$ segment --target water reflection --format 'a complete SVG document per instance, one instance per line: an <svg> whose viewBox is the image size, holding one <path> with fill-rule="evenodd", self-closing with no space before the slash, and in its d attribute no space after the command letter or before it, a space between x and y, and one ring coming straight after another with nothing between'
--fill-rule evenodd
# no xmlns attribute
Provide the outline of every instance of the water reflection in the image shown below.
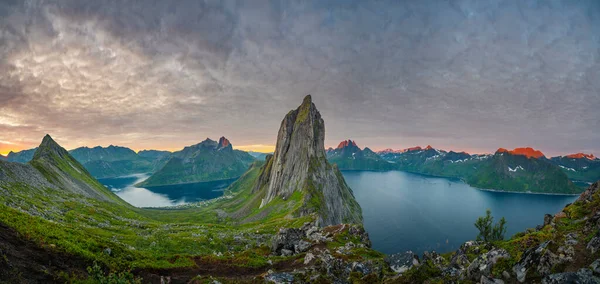
<svg viewBox="0 0 600 284"><path fill-rule="evenodd" d="M134 185L143 181L150 176L147 174L135 174L133 175L115 178L99 179L99 181L116 194L127 202L137 207L156 207L175 206L220 197L224 191L235 179L211 182L186 184L164 186L144 188L136 187Z"/></svg>

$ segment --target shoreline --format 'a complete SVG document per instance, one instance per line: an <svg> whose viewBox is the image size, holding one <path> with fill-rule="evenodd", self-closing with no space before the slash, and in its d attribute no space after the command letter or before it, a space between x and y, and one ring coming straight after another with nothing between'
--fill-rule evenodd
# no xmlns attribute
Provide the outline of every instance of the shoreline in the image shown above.
<svg viewBox="0 0 600 284"><path fill-rule="evenodd" d="M363 171L370 172L394 172L392 171L407 173L422 176L434 178L442 178L451 181L459 181L465 184L474 189L482 191L494 192L505 193L526 194L539 195L546 195L569 196L578 196L582 193L556 193L534 192L528 192L512 191L495 189L491 189L481 188L471 185L465 180L463 178L455 177L442 176L430 174L401 170L394 170L379 171L375 170L347 170L341 171L354 172L359 172Z"/></svg>
<svg viewBox="0 0 600 284"><path fill-rule="evenodd" d="M480 188L473 186L469 185L469 186L477 190L483 191L494 192L507 193L522 194L541 195L547 195L566 196L577 196L581 195L581 193L577 194L559 193L553 193L533 192L523 192L509 191L492 189L488 189Z"/></svg>

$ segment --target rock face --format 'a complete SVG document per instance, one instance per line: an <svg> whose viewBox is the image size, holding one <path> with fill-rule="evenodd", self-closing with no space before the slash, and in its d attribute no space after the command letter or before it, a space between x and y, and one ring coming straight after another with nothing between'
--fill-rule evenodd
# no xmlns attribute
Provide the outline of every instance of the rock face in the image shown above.
<svg viewBox="0 0 600 284"><path fill-rule="evenodd" d="M282 121L278 135L276 149L272 157L267 157L266 165L260 175L255 191L266 189L265 195L261 203L261 208L278 197L288 199L297 191L301 191L303 198L303 205L296 215L303 216L317 213L319 225L324 226L345 223L362 223L362 212L351 191L337 167L331 166L327 160L324 146L325 128L323 119L308 94L304 100L301 106L289 112Z"/></svg>

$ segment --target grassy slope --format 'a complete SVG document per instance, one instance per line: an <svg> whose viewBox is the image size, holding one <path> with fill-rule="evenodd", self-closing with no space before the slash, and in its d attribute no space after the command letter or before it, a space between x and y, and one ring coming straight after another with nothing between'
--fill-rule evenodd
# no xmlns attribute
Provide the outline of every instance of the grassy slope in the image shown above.
<svg viewBox="0 0 600 284"><path fill-rule="evenodd" d="M248 165L255 159L245 152L237 150L227 151L199 150L191 162L187 162L175 155L158 171L149 178L140 184L140 186L157 186L173 184L200 182L228 179L240 177L248 168Z"/></svg>
<svg viewBox="0 0 600 284"><path fill-rule="evenodd" d="M20 184L12 184L0 189L0 222L14 228L24 237L44 247L82 257L90 261L96 261L112 270L122 270L126 268L149 269L191 268L197 266L199 259L207 261L242 267L266 267L269 259L275 263L285 258L269 256L269 239L282 227L300 227L305 221L311 221L310 217L292 219L284 212L290 203L278 199L259 211L258 206L249 198L260 169L258 164L228 189L227 198L205 203L194 208L176 209L139 209L120 203L104 202L52 189L39 189ZM250 210L246 213L249 217L265 212L257 220L240 224L227 217L219 217L218 211L232 214L241 210ZM108 247L111 251L110 255L105 251Z"/></svg>

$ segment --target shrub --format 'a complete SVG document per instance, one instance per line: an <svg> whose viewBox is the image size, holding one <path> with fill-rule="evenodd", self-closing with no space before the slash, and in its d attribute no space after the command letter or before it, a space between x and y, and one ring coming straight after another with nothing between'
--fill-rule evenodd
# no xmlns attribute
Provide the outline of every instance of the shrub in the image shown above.
<svg viewBox="0 0 600 284"><path fill-rule="evenodd" d="M501 218L499 222L494 225L493 222L493 218L491 215L491 210L487 208L486 212L486 216L478 218L474 225L479 231L477 238L478 241L482 240L488 242L503 240L506 232L506 221L504 217Z"/></svg>

